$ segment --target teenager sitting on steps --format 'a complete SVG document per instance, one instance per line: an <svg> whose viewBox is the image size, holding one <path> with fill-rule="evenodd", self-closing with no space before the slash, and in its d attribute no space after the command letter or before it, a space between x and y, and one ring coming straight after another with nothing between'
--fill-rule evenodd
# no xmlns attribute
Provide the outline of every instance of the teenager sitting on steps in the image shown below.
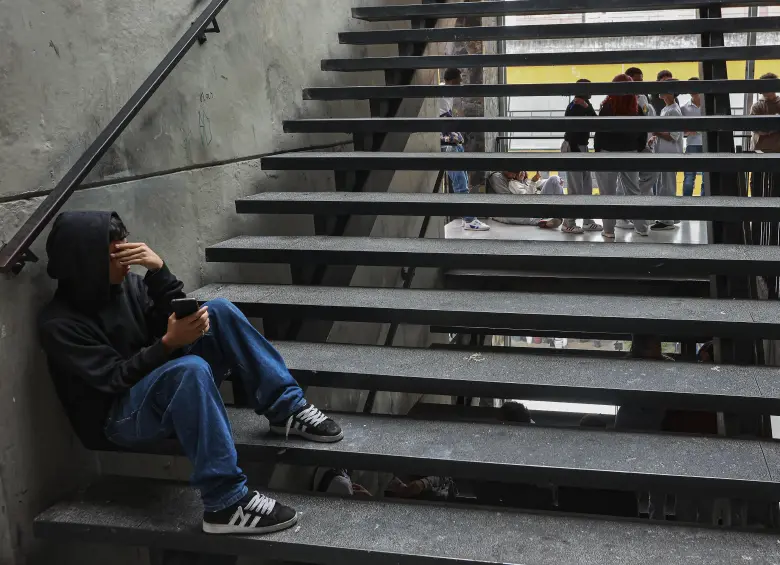
<svg viewBox="0 0 780 565"><path fill-rule="evenodd" d="M528 174L525 170L518 173L512 172L502 172L492 173L488 179L489 189L496 194L535 195L564 195L560 177L551 175L548 179L541 179L541 175L537 172L535 176L529 180ZM518 225L535 225L543 229L555 229L562 225L563 220L559 218L492 218L496 221L503 223Z"/></svg>
<svg viewBox="0 0 780 565"><path fill-rule="evenodd" d="M317 442L336 442L344 437L339 426L305 399L302 391L289 372L279 354L233 304L223 299L209 301L194 314L177 320L171 301L185 297L183 286L159 256L144 243L128 243L128 231L118 216L111 212L65 212L56 219L47 242L48 274L59 282L56 294L41 314L39 322L41 337L55 385L73 426L87 447L102 446L107 438L112 444L133 449L176 436L193 467L191 482L200 492L204 504L203 531L210 533L267 533L287 528L298 522L296 511L246 487L246 477L237 464L237 455L219 386L228 374L241 380L257 414L268 417L272 433L299 436ZM145 278L129 272L133 264L147 269Z"/></svg>

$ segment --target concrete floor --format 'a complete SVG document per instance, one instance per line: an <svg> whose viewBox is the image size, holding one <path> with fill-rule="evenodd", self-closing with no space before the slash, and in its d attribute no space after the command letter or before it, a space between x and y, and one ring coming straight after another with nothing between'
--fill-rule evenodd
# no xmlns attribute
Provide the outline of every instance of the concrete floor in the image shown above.
<svg viewBox="0 0 780 565"><path fill-rule="evenodd" d="M445 239L488 239L511 240L574 241L601 241L610 242L602 237L600 232L589 232L579 235L565 234L558 229L554 230L541 229L534 226L521 226L504 224L490 219L482 220L491 226L491 230L486 232L478 232L466 231L462 229L462 221L458 218L445 226ZM616 229L616 241L621 242L652 243L674 243L707 244L707 223L699 221L684 221L673 231L652 232L648 237L639 236L632 230Z"/></svg>

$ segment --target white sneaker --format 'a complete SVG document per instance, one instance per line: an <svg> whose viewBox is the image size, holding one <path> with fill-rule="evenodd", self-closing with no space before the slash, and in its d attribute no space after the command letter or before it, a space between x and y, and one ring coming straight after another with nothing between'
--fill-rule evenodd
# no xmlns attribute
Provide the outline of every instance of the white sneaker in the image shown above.
<svg viewBox="0 0 780 565"><path fill-rule="evenodd" d="M565 224L561 226L561 230L563 233L574 234L583 234L584 232L583 228L580 227L575 224L570 226Z"/></svg>
<svg viewBox="0 0 780 565"><path fill-rule="evenodd" d="M649 228L645 228L645 230L640 230L636 228L634 228L635 233L640 236L645 237L649 236Z"/></svg>
<svg viewBox="0 0 780 565"><path fill-rule="evenodd" d="M463 229L467 231L488 231L491 229L490 226L482 222L479 219L475 218L469 222L463 221Z"/></svg>
<svg viewBox="0 0 780 565"><path fill-rule="evenodd" d="M616 223L616 228L623 229L634 229L634 225L631 221L623 219L619 219Z"/></svg>
<svg viewBox="0 0 780 565"><path fill-rule="evenodd" d="M594 221L590 220L592 221L587 221L583 223L583 230L590 232L603 231L603 226Z"/></svg>

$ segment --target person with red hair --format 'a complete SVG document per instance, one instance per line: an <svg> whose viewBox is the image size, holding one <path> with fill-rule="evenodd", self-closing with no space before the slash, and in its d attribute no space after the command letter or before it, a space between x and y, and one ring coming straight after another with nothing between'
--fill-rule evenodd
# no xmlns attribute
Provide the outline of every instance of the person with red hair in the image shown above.
<svg viewBox="0 0 780 565"><path fill-rule="evenodd" d="M647 132L611 131L609 132L596 132L594 144L596 152L626 152L635 153L644 151L647 145ZM621 172L597 172L596 176L600 195L617 195L618 183L621 184L626 195L638 195L642 193L639 181L639 172L623 171ZM626 95L610 95L602 103L599 116L610 117L641 117L645 115L640 109L636 95L628 94ZM616 220L604 218L602 237L611 240L615 238L615 230ZM634 220L634 229L638 235L647 236L649 232L646 220ZM623 73L614 78L612 82L632 82L631 78Z"/></svg>

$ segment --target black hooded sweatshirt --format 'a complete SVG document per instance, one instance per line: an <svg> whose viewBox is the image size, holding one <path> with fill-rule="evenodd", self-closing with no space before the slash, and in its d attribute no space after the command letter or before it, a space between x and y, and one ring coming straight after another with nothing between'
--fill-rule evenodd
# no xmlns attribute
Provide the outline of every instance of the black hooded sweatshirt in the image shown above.
<svg viewBox="0 0 780 565"><path fill-rule="evenodd" d="M143 277L129 273L121 285L111 285L109 278L109 229L112 212L64 212L56 219L47 242L48 274L58 281L58 288L53 299L40 314L39 323L40 335L57 391L75 430L84 444L90 448L102 448L108 445L103 430L113 402L145 376L171 358L160 341L167 328L167 319L172 312L171 300L185 297L182 284L165 266Z"/></svg>

